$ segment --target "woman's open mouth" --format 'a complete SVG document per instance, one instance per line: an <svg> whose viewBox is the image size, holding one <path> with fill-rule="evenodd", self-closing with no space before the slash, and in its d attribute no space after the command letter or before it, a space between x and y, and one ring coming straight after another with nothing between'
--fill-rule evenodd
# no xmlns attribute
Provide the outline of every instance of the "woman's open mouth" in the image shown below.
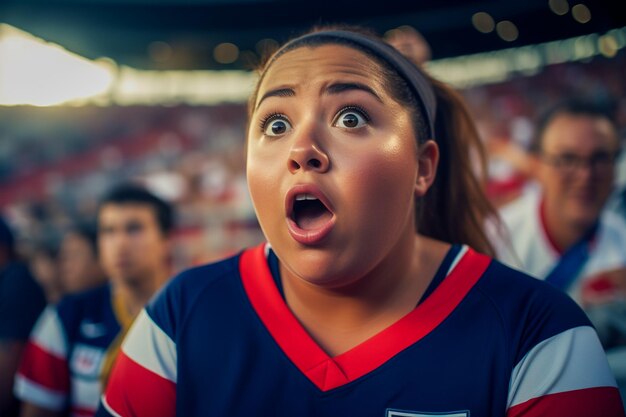
<svg viewBox="0 0 626 417"><path fill-rule="evenodd" d="M290 234L297 242L307 245L313 245L319 243L331 230L335 222L335 216L327 199L316 186L310 185L299 185L294 187L288 192L286 200L287 221Z"/></svg>

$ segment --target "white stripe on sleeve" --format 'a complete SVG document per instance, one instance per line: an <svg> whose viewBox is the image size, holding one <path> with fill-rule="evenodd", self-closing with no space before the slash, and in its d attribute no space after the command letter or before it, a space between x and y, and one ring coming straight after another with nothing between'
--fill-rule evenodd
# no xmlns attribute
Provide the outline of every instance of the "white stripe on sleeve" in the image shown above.
<svg viewBox="0 0 626 417"><path fill-rule="evenodd" d="M14 393L20 400L33 403L40 407L52 410L59 411L63 409L66 403L67 395L49 389L19 374L16 374L14 382Z"/></svg>
<svg viewBox="0 0 626 417"><path fill-rule="evenodd" d="M177 358L176 347L173 341L152 319L144 309L139 315L133 324L123 343L122 348L126 355L134 361L145 368L175 383L177 380L177 370L176 372Z"/></svg>
<svg viewBox="0 0 626 417"><path fill-rule="evenodd" d="M585 325L567 330L543 341L529 351L513 370L509 387L508 408L545 395L581 389L597 387L615 387L616 383L610 369L603 349L593 328Z"/></svg>
<svg viewBox="0 0 626 417"><path fill-rule="evenodd" d="M32 342L40 347L49 353L61 358L66 358L68 349L66 340L61 322L54 306L49 305L41 314L32 330L30 338Z"/></svg>

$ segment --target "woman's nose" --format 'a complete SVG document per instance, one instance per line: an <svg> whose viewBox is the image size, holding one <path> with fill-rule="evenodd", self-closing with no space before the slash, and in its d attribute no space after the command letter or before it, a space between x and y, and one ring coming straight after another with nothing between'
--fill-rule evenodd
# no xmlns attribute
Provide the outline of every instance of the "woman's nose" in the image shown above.
<svg viewBox="0 0 626 417"><path fill-rule="evenodd" d="M289 170L291 173L295 173L301 170L306 171L310 170L318 172L326 172L330 166L330 160L328 155L323 149L318 142L312 139L310 135L309 136L297 139L290 151L288 165Z"/></svg>

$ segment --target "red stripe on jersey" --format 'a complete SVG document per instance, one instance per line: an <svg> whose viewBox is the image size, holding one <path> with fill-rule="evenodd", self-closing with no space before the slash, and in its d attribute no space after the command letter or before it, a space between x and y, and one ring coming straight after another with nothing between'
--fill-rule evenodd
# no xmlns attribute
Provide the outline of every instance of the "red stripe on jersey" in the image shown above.
<svg viewBox="0 0 626 417"><path fill-rule="evenodd" d="M560 256L564 255L564 249L559 246L553 236L549 232L547 227L545 211L545 199L542 198L539 207L539 223L544 234L546 241L554 252Z"/></svg>
<svg viewBox="0 0 626 417"><path fill-rule="evenodd" d="M571 417L624 417L624 410L618 390L614 387L595 387L545 395L514 406L508 410L507 417L560 417L564 416Z"/></svg>
<svg viewBox="0 0 626 417"><path fill-rule="evenodd" d="M121 351L114 366L105 394L107 404L118 414L125 417L137 416L164 417L170 417L175 415L176 390L176 384L145 368L134 361Z"/></svg>
<svg viewBox="0 0 626 417"><path fill-rule="evenodd" d="M401 351L415 343L437 327L454 310L480 278L492 259L469 249L451 273L427 299L411 312L401 319L376 335L346 352L333 358L326 354L299 323L284 301L275 285L265 257L263 245L243 252L240 259L240 271L244 288L253 307L272 336L283 351L300 370L304 374L322 391L327 391L355 380L376 369Z"/></svg>
<svg viewBox="0 0 626 417"><path fill-rule="evenodd" d="M66 360L47 351L38 345L29 341L25 347L18 372L22 376L44 387L59 393L65 394L69 393L69 386L70 382L68 365Z"/></svg>

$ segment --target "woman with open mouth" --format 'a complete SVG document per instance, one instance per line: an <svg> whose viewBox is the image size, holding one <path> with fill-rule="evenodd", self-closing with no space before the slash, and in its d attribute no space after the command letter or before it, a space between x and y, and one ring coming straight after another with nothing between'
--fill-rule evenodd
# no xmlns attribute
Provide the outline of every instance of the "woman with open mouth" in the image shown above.
<svg viewBox="0 0 626 417"><path fill-rule="evenodd" d="M456 416L623 416L621 401L596 334L581 310L566 296L545 284L495 262L483 226L493 213L473 169L472 156L482 155L478 135L459 97L442 83L435 81L383 41L360 30L324 28L292 40L272 55L261 69L257 87L250 100L247 148L247 176L251 197L267 242L229 259L183 272L146 308L127 337L98 414L105 416Z"/></svg>

